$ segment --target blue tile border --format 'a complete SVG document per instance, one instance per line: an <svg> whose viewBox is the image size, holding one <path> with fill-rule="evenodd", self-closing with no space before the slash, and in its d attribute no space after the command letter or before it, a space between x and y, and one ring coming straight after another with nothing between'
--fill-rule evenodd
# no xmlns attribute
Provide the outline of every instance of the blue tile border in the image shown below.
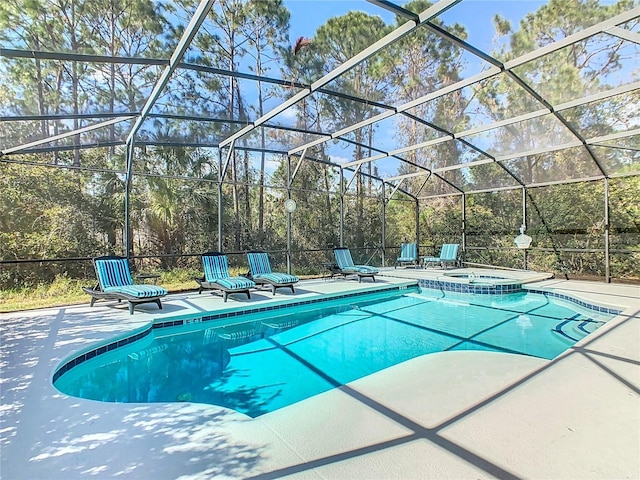
<svg viewBox="0 0 640 480"><path fill-rule="evenodd" d="M523 291L522 284L489 284L480 282L476 284L471 283L449 282L438 280L426 280L422 279L418 281L421 288L427 288L444 291L449 291L459 293L486 294L503 295L501 294L517 293Z"/></svg>
<svg viewBox="0 0 640 480"><path fill-rule="evenodd" d="M54 373L53 378L53 382L59 379L61 375L62 375L76 366L81 364L90 359L108 352L110 352L118 348L135 342L147 336L151 333L152 329L151 327L139 333L126 338L115 340L112 342L105 345L102 345L79 356L78 356L67 362Z"/></svg>
<svg viewBox="0 0 640 480"><path fill-rule="evenodd" d="M330 301L385 292L403 291L410 287L403 285L396 285L394 286L381 288L371 291L362 291L336 295L328 295L307 300L266 306L202 316L193 318L179 319L162 322L155 322L147 329L137 334L124 338L113 341L105 345L101 345L91 350L68 361L54 372L53 379L54 383L66 372L90 359L105 353L111 352L117 348L131 344L151 334L153 330L171 327L180 326L246 315L285 308Z"/></svg>
<svg viewBox="0 0 640 480"><path fill-rule="evenodd" d="M248 315L290 307L294 307L324 302L378 293L387 292L402 291L410 288L405 285L396 285L391 287L381 288L371 291L362 291L336 295L327 295L311 299L280 304L251 308L240 310L193 317L186 319L179 319L163 322L156 322L151 328L158 329L186 325L193 323L205 322L240 316Z"/></svg>
<svg viewBox="0 0 640 480"><path fill-rule="evenodd" d="M362 291L343 294L319 297L307 300L260 307L208 315L200 317L173 320L162 322L156 322L144 331L128 337L116 340L108 344L99 346L67 362L53 373L53 382L57 381L66 372L92 358L112 351L117 348L131 344L151 334L153 330L211 321L292 307L331 301L384 292L402 291L410 288L405 285L398 285L390 287L377 289L373 291ZM514 293L527 292L535 293L568 301L588 309L598 312L617 315L623 313L621 309L595 305L564 294L528 288L523 289L521 284L494 285L448 282L420 279L418 283L418 287L460 293L499 295Z"/></svg>
<svg viewBox="0 0 640 480"><path fill-rule="evenodd" d="M598 312L616 315L620 315L623 311L622 309L603 306L592 304L575 298L569 295L553 292L528 288L525 290L528 292L540 294L546 297L551 297L561 299L578 305L584 308Z"/></svg>
<svg viewBox="0 0 640 480"><path fill-rule="evenodd" d="M423 288L460 293L483 294L492 294L497 295L513 293L528 292L535 293L550 297L561 299L575 304L587 309L597 312L609 314L618 315L622 313L622 309L603 306L598 305L577 299L569 295L530 288L523 288L521 284L494 285L445 282L438 280L419 280L419 286Z"/></svg>

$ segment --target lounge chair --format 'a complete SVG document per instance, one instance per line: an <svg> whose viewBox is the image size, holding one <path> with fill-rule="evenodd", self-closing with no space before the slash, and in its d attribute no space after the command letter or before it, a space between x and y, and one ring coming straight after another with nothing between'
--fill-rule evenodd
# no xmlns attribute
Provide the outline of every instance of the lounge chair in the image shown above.
<svg viewBox="0 0 640 480"><path fill-rule="evenodd" d="M436 263L440 263L442 267L446 269L446 264L451 263L455 264L457 260L459 244L443 244L441 248L440 255L437 257L428 257L430 256L421 257L424 266L427 267L432 264Z"/></svg>
<svg viewBox="0 0 640 480"><path fill-rule="evenodd" d="M299 277L292 275L283 273L273 272L271 268L269 258L267 253L262 251L251 251L247 253L247 258L249 266L249 272L248 277L255 282L257 286L271 285L273 295L275 295L277 288L289 287L293 293L295 293L293 285L299 281Z"/></svg>
<svg viewBox="0 0 640 480"><path fill-rule="evenodd" d="M374 267L366 265L354 265L351 254L349 249L345 247L337 247L333 249L337 265L340 272L339 273L346 276L349 275L358 275L358 280L360 283L363 277L371 277L375 283L375 274L379 273L378 269Z"/></svg>
<svg viewBox="0 0 640 480"><path fill-rule="evenodd" d="M133 314L135 305L146 303L155 303L162 309L160 298L167 295L167 289L153 285L134 284L131 275L128 260L123 257L110 255L93 258L93 262L98 282L94 288L83 287L83 291L91 296L91 307L98 300L125 300L129 302L129 313Z"/></svg>
<svg viewBox="0 0 640 480"><path fill-rule="evenodd" d="M394 269L399 265L408 264L418 265L418 258L417 243L402 243L400 256L397 258Z"/></svg>
<svg viewBox="0 0 640 480"><path fill-rule="evenodd" d="M228 269L228 260L226 255L221 252L207 252L201 255L205 274L202 278L194 278L199 285L199 295L204 289L220 290L223 294L224 302L227 302L228 294L237 293L245 293L250 300L250 289L256 286L255 282L245 277L237 276L231 276Z"/></svg>

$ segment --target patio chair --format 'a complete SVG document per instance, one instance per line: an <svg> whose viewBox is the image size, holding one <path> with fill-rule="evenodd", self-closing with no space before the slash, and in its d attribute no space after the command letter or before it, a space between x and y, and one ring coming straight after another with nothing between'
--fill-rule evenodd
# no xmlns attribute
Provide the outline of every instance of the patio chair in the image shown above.
<svg viewBox="0 0 640 480"><path fill-rule="evenodd" d="M417 243L402 243L400 256L397 259L394 268L397 268L398 265L410 264L417 265L418 263L418 258Z"/></svg>
<svg viewBox="0 0 640 480"><path fill-rule="evenodd" d="M255 282L245 277L237 276L231 276L228 269L228 260L226 255L221 252L207 252L202 254L202 262L205 274L204 277L194 278L199 285L199 295L204 289L219 290L223 293L224 302L226 302L229 294L238 293L245 293L250 300L250 289L256 286Z"/></svg>
<svg viewBox="0 0 640 480"><path fill-rule="evenodd" d="M249 266L249 270L248 277L255 282L257 286L271 285L273 295L275 295L277 288L289 287L293 293L295 293L294 288L294 284L298 282L299 278L293 275L283 273L273 272L271 268L269 258L267 252L261 251L251 251L247 253L247 258Z"/></svg>
<svg viewBox="0 0 640 480"><path fill-rule="evenodd" d="M83 287L83 291L91 296L90 307L98 300L126 300L129 304L129 313L133 314L136 305L144 303L155 303L162 309L160 298L168 294L166 289L154 285L138 284L133 283L128 260L123 257L113 255L94 257L93 262L98 282L94 288Z"/></svg>
<svg viewBox="0 0 640 480"><path fill-rule="evenodd" d="M440 255L437 257L428 257L430 256L421 257L424 266L427 267L435 263L440 263L445 270L448 263L456 264L458 254L459 244L443 244L441 248Z"/></svg>
<svg viewBox="0 0 640 480"><path fill-rule="evenodd" d="M350 251L347 247L337 247L333 249L336 260L337 266L339 270L339 273L345 276L350 275L357 275L359 283L365 277L370 277L375 283L375 274L379 273L378 269L374 267L366 265L354 265Z"/></svg>

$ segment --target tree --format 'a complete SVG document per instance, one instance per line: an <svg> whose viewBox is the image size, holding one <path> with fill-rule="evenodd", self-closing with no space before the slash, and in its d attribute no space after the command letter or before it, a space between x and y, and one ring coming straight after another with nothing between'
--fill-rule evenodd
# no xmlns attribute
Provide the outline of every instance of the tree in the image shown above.
<svg viewBox="0 0 640 480"><path fill-rule="evenodd" d="M624 40L613 37L604 38L596 36L576 43L515 68L514 73L527 83L549 103L555 105L575 97L577 91L586 95L610 88L606 84L622 66ZM510 48L501 47L492 54L500 60L517 57L565 37L632 7L632 0L624 0L612 5L605 5L594 0L552 0L520 21L520 30L511 34L511 26L504 18L496 17L495 21L498 34L510 34ZM530 93L516 85L508 74L501 74L486 82L484 88L476 90L476 98L480 101L481 113L495 121L540 109L542 105ZM508 152L528 151L554 141L559 143L576 138L558 136L565 131L551 114L541 118L508 126L491 133L494 139L493 151ZM510 167L524 183L533 183L581 176L590 177L596 168L592 158L577 164L575 151L569 151L527 158L523 161L510 163ZM581 133L591 132L595 136L611 133L611 119L624 114L623 105L627 98L615 97L607 101L607 108L594 115L594 106L588 105L558 112L564 119ZM602 118L604 113L610 118Z"/></svg>
<svg viewBox="0 0 640 480"><path fill-rule="evenodd" d="M278 59L282 55L283 46L288 44L289 13L280 0L266 2L257 0L252 0L247 3L247 22L244 26L250 48L247 53L255 63L249 67L259 76L263 76L271 70L269 63ZM257 229L260 235L264 235L264 184L265 180L266 142L264 129L260 129L260 144L262 151L260 155L260 162L258 208L258 222ZM258 94L256 115L261 118L264 114L265 91L262 82L258 80L257 85ZM267 96L273 95L267 92Z"/></svg>
<svg viewBox="0 0 640 480"><path fill-rule="evenodd" d="M340 65L383 37L391 29L381 18L357 11L351 11L345 15L331 18L319 28L307 47L296 57L295 63L290 59L292 79L297 73L304 72L303 82L310 82ZM302 104L301 114L306 117L309 113L317 119L316 130L323 131L335 131L368 118L376 111L365 102L349 100L345 97L315 94L313 98ZM360 63L333 81L326 87L339 93L361 98L377 103L382 100L388 87L387 77L381 69L379 59L375 58ZM370 240L371 235L365 235L365 219L372 218L365 213L364 197L366 193L362 175L358 175L356 185L358 194L354 213L355 241L360 245ZM352 138L357 142L353 152L353 159L357 160L370 155L362 145L372 145L374 136L372 126L354 130ZM368 173L372 173L371 165L367 164ZM371 183L367 194L371 194Z"/></svg>
<svg viewBox="0 0 640 480"><path fill-rule="evenodd" d="M386 57L385 61L390 62L393 72L393 85L392 96L394 104L400 104L423 96L460 80L460 72L463 68L462 49L451 42L425 28L416 30L393 45ZM462 129L466 123L465 109L467 100L459 90L444 96L417 106L408 112L447 131L456 131ZM432 169L460 163L461 153L458 142L450 141L423 150L414 150L404 155L413 163ZM402 145L414 145L443 135L434 129L401 115L397 132L398 143ZM414 0L403 7L418 14L429 8L432 4L424 0ZM467 35L462 25L454 24L447 27L449 32L464 40ZM408 182L416 191L425 179L418 178ZM402 18L396 18L397 27L405 22ZM443 23L435 18L432 22L440 27ZM414 171L413 166L400 173Z"/></svg>
<svg viewBox="0 0 640 480"><path fill-rule="evenodd" d="M93 199L87 193L87 175L80 175L72 171L48 167L0 163L0 258L7 260L52 259L92 255L104 249L104 244L91 232L91 218ZM58 273L65 272L71 276L84 274L82 265L75 263L65 263L61 265L47 264L27 264L12 275L8 272L0 278L0 288L10 288L16 285L32 285L53 280Z"/></svg>

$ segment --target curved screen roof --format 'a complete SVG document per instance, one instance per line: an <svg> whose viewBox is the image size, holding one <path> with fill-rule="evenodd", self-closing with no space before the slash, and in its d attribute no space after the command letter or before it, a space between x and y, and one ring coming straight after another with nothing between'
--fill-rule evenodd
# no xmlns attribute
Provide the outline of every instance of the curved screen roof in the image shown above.
<svg viewBox="0 0 640 480"><path fill-rule="evenodd" d="M554 9L567 9L566 2L507 2L445 0L432 4L419 0L404 5L383 0L331 2L203 0L195 8L187 2L126 1L117 17L79 0L73 19L46 0L29 6L14 1L4 5L0 74L5 80L0 91L0 147L3 157L60 149L132 144L156 144L261 150L324 160L354 171L368 163L377 177L413 196L454 194L557 183L640 173L640 73L638 68L640 8L631 2L601 4L594 12L577 11L593 3L581 1L542 32L536 32L534 19L554 18Z"/></svg>

